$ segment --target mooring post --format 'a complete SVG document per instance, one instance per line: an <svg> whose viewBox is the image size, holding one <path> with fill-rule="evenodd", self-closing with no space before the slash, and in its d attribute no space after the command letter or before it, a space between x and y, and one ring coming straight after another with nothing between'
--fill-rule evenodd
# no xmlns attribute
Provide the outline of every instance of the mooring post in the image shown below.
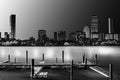
<svg viewBox="0 0 120 80"><path fill-rule="evenodd" d="M87 69L87 57L85 60L85 69Z"/></svg>
<svg viewBox="0 0 120 80"><path fill-rule="evenodd" d="M31 63L32 61L31 70L31 79L33 79L34 73L34 59L32 59Z"/></svg>
<svg viewBox="0 0 120 80"><path fill-rule="evenodd" d="M16 58L15 56L15 61L14 61L16 64Z"/></svg>
<svg viewBox="0 0 120 80"><path fill-rule="evenodd" d="M62 52L62 63L64 63L64 49Z"/></svg>
<svg viewBox="0 0 120 80"><path fill-rule="evenodd" d="M83 64L85 61L85 54L84 52L83 59Z"/></svg>
<svg viewBox="0 0 120 80"><path fill-rule="evenodd" d="M112 80L113 80L113 75L112 64L109 64L109 79Z"/></svg>
<svg viewBox="0 0 120 80"><path fill-rule="evenodd" d="M97 66L97 54L95 54L95 63Z"/></svg>
<svg viewBox="0 0 120 80"><path fill-rule="evenodd" d="M8 60L10 63L10 53L8 56Z"/></svg>
<svg viewBox="0 0 120 80"><path fill-rule="evenodd" d="M56 63L58 63L58 58L56 58Z"/></svg>
<svg viewBox="0 0 120 80"><path fill-rule="evenodd" d="M70 73L70 80L73 80L73 69L74 61L72 60Z"/></svg>
<svg viewBox="0 0 120 80"><path fill-rule="evenodd" d="M28 50L26 50L26 63L28 63Z"/></svg>
<svg viewBox="0 0 120 80"><path fill-rule="evenodd" d="M42 61L44 61L44 52L42 55Z"/></svg>

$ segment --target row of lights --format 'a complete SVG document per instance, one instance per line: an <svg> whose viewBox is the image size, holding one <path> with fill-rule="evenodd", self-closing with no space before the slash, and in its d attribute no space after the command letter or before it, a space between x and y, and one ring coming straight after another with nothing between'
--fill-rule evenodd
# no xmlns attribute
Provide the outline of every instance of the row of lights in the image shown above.
<svg viewBox="0 0 120 80"><path fill-rule="evenodd" d="M22 54L22 51L19 50L18 49L14 49L14 50L11 49L11 50L2 49L0 50L0 55L3 58L7 57L7 55L9 55L10 54L12 56L17 58L25 58L25 51L24 54ZM61 59L61 56L58 54L56 55L55 50L54 49L47 49L45 52L44 51L45 59L51 59L51 60L56 58ZM30 53L29 53L29 56L30 58L35 58L35 59L42 58L42 55L43 53L42 52L41 53L40 50L35 48L35 49L33 49L31 52L29 51ZM69 54L67 49L65 50L65 59L66 61L70 61L71 60L71 56L70 53ZM30 54L32 54L31 56ZM12 54L12 53L14 53ZM56 57L56 56L58 56ZM62 51L61 52L62 52ZM40 56L41 55L41 56Z"/></svg>
<svg viewBox="0 0 120 80"><path fill-rule="evenodd" d="M61 54L62 50L60 53L60 50L58 54L58 52L55 52L54 48L48 48L44 51L44 49L42 53L41 50L40 50L36 48L35 48L31 51L29 51L29 57L31 58L35 58L36 59L41 58L42 60L42 56L43 52L44 52L45 58L46 59L50 60L58 58L59 59L61 59L62 54L61 56ZM117 55L119 52L120 51L111 47L91 47L93 48L89 47L88 48L86 51L88 54L86 54L90 57L91 56L92 58L92 54L96 54L96 53L104 56L109 55L115 56L115 55L119 56ZM8 50L4 49L1 48L0 51L0 56L4 58L8 56L6 55L9 55L10 53L10 55L15 57L18 58L25 58L25 53L26 52L22 52L24 53L23 55L21 50L16 49L12 50ZM75 53L71 53L70 50L72 48L65 48L64 50L65 52L64 57L66 61L68 61L72 60L72 56L71 55ZM30 55L31 54L33 55Z"/></svg>

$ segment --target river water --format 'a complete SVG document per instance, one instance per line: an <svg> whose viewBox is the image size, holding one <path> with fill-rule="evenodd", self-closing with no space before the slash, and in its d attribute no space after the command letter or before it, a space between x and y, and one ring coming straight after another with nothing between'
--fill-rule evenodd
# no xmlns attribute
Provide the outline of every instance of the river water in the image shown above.
<svg viewBox="0 0 120 80"><path fill-rule="evenodd" d="M82 47L76 46L77 47L73 46L69 46L71 47L0 47L0 61L4 61L8 59L8 55L12 56L11 57L11 61L14 62L15 59L15 57L17 62L25 62L26 54L26 50L28 50L29 61L29 63L32 58L36 59L36 61L40 61L42 59L42 55L44 52L45 57L45 61L48 62L55 62L56 58L58 59L58 62L61 62L62 56L62 51L64 51L64 54L65 62L71 62L69 61L74 60L76 62L81 62L82 60L83 55L85 54L89 61L90 60L94 62L95 56L95 54L97 54L98 60L98 65L103 67L108 70L108 66L109 64L113 64L113 72L118 75L120 75L120 47L114 46L115 47L108 46L110 47L106 46L83 46L85 47L81 46Z"/></svg>

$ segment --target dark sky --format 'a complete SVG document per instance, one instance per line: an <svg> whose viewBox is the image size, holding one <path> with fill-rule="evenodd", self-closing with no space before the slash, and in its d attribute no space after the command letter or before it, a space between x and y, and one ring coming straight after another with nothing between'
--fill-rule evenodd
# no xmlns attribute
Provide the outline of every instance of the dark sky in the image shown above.
<svg viewBox="0 0 120 80"><path fill-rule="evenodd" d="M69 33L70 32L79 31L77 30L82 30L83 26L90 26L90 16L93 15L98 15L99 17L99 26L100 32L106 32L108 26L107 25L107 19L108 17L112 17L113 18L114 26L114 31L118 33L119 32L120 20L120 7L119 0L0 0L0 30L2 33L5 32L10 32L9 17L12 13L17 15L17 35L16 37L20 39L25 39L30 37L33 36L36 38L37 38L38 29L43 29L47 30L47 35L52 38L53 36L53 32L56 31L61 30L65 30Z"/></svg>

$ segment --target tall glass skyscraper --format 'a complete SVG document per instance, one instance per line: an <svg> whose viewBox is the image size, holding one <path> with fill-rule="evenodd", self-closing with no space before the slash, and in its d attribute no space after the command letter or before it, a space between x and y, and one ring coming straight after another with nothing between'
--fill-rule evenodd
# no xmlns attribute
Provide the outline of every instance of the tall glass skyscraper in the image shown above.
<svg viewBox="0 0 120 80"><path fill-rule="evenodd" d="M10 20L11 32L11 38L14 39L15 39L16 35L16 16L17 15L13 14L10 16Z"/></svg>
<svg viewBox="0 0 120 80"><path fill-rule="evenodd" d="M90 30L91 34L91 38L95 38L93 37L97 38L98 36L98 16L94 15L92 16L91 17L91 25Z"/></svg>
<svg viewBox="0 0 120 80"><path fill-rule="evenodd" d="M113 19L112 18L108 18L108 32L109 34L114 33L113 24Z"/></svg>
<svg viewBox="0 0 120 80"><path fill-rule="evenodd" d="M95 16L91 16L91 33L94 32L98 32L98 16L93 15Z"/></svg>

